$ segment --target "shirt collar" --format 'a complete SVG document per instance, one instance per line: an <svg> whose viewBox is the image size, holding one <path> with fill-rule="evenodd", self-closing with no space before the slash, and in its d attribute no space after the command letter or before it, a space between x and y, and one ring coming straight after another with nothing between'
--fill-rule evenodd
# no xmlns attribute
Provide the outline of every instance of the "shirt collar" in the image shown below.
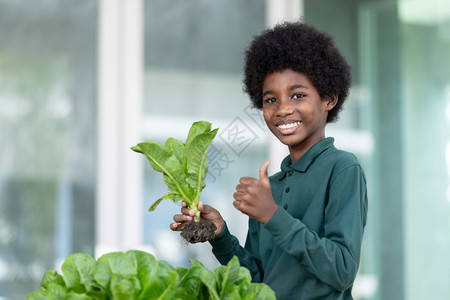
<svg viewBox="0 0 450 300"><path fill-rule="evenodd" d="M334 147L334 138L329 137L320 141L314 145L301 157L293 164L291 164L291 159L290 155L284 158L281 164L281 170L279 179L282 179L285 175L286 171L290 169L294 169L294 170L302 172L306 172L308 168L319 155L326 150L330 148Z"/></svg>

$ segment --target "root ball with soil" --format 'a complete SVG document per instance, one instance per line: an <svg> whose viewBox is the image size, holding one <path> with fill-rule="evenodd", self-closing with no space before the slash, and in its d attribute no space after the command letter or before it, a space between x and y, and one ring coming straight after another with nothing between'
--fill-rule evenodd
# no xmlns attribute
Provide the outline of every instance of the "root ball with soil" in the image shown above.
<svg viewBox="0 0 450 300"><path fill-rule="evenodd" d="M186 224L182 230L180 235L189 243L193 244L198 243L202 243L210 240L214 238L214 234L217 229L216 225L213 222L202 220L198 222L191 222Z"/></svg>

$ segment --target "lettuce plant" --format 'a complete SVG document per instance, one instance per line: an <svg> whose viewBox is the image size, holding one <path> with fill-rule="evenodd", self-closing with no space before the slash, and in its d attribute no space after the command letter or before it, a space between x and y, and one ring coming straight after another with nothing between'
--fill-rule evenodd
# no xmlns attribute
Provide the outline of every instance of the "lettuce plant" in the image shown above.
<svg viewBox="0 0 450 300"><path fill-rule="evenodd" d="M155 259L153 255L146 252L135 250L131 250L125 253L121 252L106 253L97 260L87 254L77 253L68 256L61 267L62 275L58 274L56 270L49 270L44 274L39 290L27 294L27 300L54 299L66 299L125 300L140 299L151 300L155 299L180 300L208 299L215 300L227 299L231 300L244 299L248 300L257 299L275 300L275 294L265 283L251 283L251 276L249 270L240 266L237 257L233 257L227 265L217 267L213 272L209 270L196 260L191 260L192 268L175 267L164 261Z"/></svg>
<svg viewBox="0 0 450 300"><path fill-rule="evenodd" d="M154 141L149 141L138 144L130 149L145 156L154 170L163 174L163 179L169 190L169 191L151 205L149 210L154 211L161 201L165 199L169 199L175 202L184 201L190 209L195 210L194 223L199 223L200 219L200 212L198 208L200 193L206 186L205 180L208 170L207 154L209 147L217 133L218 129L211 130L211 123L204 121L199 121L192 124L185 142L176 139L171 137L167 139L164 146ZM181 234L190 243L203 242L213 237L214 232L216 228L212 222L199 224L190 224L184 228L197 233L207 231L200 237L195 237L190 234Z"/></svg>

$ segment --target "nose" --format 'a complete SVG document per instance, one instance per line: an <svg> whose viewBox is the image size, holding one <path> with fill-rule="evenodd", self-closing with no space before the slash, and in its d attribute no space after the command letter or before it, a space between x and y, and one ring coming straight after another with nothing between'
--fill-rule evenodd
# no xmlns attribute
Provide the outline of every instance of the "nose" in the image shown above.
<svg viewBox="0 0 450 300"><path fill-rule="evenodd" d="M294 113L294 108L292 105L291 101L288 101L291 99L287 99L285 100L281 100L279 103L277 112L277 116L280 117L285 117L290 115Z"/></svg>

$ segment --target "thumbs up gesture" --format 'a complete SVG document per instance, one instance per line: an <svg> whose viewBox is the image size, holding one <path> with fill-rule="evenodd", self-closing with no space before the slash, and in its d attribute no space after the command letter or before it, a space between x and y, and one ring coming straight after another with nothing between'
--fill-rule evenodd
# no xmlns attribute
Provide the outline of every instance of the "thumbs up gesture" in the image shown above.
<svg viewBox="0 0 450 300"><path fill-rule="evenodd" d="M278 207L273 198L268 175L268 167L271 161L266 161L260 166L259 179L250 177L242 177L236 187L236 191L233 195L235 200L233 203L234 207L243 213L256 220L262 223L265 223L269 221L275 213Z"/></svg>

